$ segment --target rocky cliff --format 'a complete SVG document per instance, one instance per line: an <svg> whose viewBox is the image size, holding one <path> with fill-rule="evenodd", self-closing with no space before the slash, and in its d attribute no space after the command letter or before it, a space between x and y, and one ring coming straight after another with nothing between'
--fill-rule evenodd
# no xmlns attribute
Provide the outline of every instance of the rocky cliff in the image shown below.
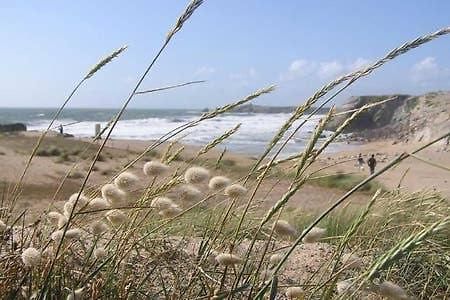
<svg viewBox="0 0 450 300"><path fill-rule="evenodd" d="M348 126L346 132L351 133L354 138L375 139L393 138L399 141L427 141L438 136L446 131L450 130L450 92L433 92L418 96L401 95L365 96L353 97L338 110L343 111L359 108L366 104L380 101L395 96L398 98L393 100L372 108L363 113ZM334 131L350 113L335 118L327 128Z"/></svg>

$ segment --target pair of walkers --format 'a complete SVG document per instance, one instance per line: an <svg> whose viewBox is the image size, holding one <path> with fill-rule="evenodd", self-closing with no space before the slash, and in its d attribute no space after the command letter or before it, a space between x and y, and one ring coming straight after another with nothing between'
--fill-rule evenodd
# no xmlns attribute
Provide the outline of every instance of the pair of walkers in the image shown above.
<svg viewBox="0 0 450 300"><path fill-rule="evenodd" d="M367 161L367 165L369 166L370 174L374 174L375 170L375 169L377 162L374 156L374 154L372 154L370 158ZM364 170L364 160L361 153L360 153L358 157L358 165L361 171Z"/></svg>

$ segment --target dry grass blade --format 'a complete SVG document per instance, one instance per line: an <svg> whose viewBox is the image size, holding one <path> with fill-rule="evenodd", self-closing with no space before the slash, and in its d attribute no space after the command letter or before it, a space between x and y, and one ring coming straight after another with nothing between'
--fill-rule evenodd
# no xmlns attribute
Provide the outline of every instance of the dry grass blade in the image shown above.
<svg viewBox="0 0 450 300"><path fill-rule="evenodd" d="M180 84L172 85L158 88L142 91L136 92L135 94L137 95L150 93L160 91L172 89L180 87L182 87L195 84L207 82L204 80L198 80L196 81L191 81Z"/></svg>

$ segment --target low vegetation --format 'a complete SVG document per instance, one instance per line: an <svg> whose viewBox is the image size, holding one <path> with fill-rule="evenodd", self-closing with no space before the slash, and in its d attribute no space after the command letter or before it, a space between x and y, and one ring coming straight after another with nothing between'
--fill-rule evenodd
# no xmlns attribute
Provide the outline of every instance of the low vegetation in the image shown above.
<svg viewBox="0 0 450 300"><path fill-rule="evenodd" d="M361 107L339 125L334 133L320 144L319 138L335 113L331 108L319 122L302 153L282 160L293 174L281 178L288 183L282 195L268 207L262 206L271 189L260 198L255 198L256 193L271 177L281 173L277 168L278 156L302 125L295 125L305 112L336 87L360 79L399 55L450 32L448 28L403 44L372 65L337 79L324 86L297 108L269 143L264 153L248 167L239 165L221 155L213 160L205 159L205 155L237 131L239 125L208 143L191 157L178 161L169 154L143 163L152 151L160 150L164 143L205 120L211 119L273 91L273 86L263 88L237 101L209 112L152 142L147 149L119 171L110 174L107 168L99 172L112 176L100 185L88 186L88 180L97 162L107 165L115 157L112 152L104 151L108 139L129 102L139 93L141 83L154 63L151 63L117 115L112 118L103 140L89 142L76 154L65 149L74 159L74 167L89 149L90 169L79 174L80 183L73 195L64 194L64 204L50 206L44 215L31 225L25 222L26 209L17 211L17 205L33 155L26 166L23 175L15 186L5 188L2 194L0 216L0 291L5 299L247 299L280 298L282 294L291 299L375 299L444 298L449 296L450 253L449 238L449 203L436 192L381 191L373 180L379 175L407 158L409 154L402 154L365 179L342 174L319 178L311 167L324 151L367 106ZM286 205L294 194L302 193L306 183L312 181L323 186L345 189L346 193L323 211L314 213L291 209ZM193 0L167 35L155 61L203 1ZM373 197L364 208L357 209L345 205L347 198L361 188ZM72 95L97 72L127 48L121 47L95 65L74 89ZM49 151L45 146L45 133L37 142L33 153L37 156L41 145L47 155L60 156L62 151ZM450 135L448 133L411 152L415 153ZM137 163L143 164L143 169L131 168ZM170 149L164 153L176 153L176 149Z"/></svg>

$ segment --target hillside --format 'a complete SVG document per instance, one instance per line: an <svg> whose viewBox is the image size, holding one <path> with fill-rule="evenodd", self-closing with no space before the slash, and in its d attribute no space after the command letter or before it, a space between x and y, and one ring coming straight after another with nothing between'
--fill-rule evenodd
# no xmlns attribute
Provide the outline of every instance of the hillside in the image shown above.
<svg viewBox="0 0 450 300"><path fill-rule="evenodd" d="M393 138L403 142L414 141L429 141L450 128L450 92L433 92L418 96L402 95L365 96L353 97L338 110L343 111L359 108L365 104L380 101L394 96L398 96L397 100L390 101L370 109L363 113L348 126L346 132L352 134L353 138L358 139L366 139L371 140ZM328 128L330 130L334 130L350 113L335 118Z"/></svg>

